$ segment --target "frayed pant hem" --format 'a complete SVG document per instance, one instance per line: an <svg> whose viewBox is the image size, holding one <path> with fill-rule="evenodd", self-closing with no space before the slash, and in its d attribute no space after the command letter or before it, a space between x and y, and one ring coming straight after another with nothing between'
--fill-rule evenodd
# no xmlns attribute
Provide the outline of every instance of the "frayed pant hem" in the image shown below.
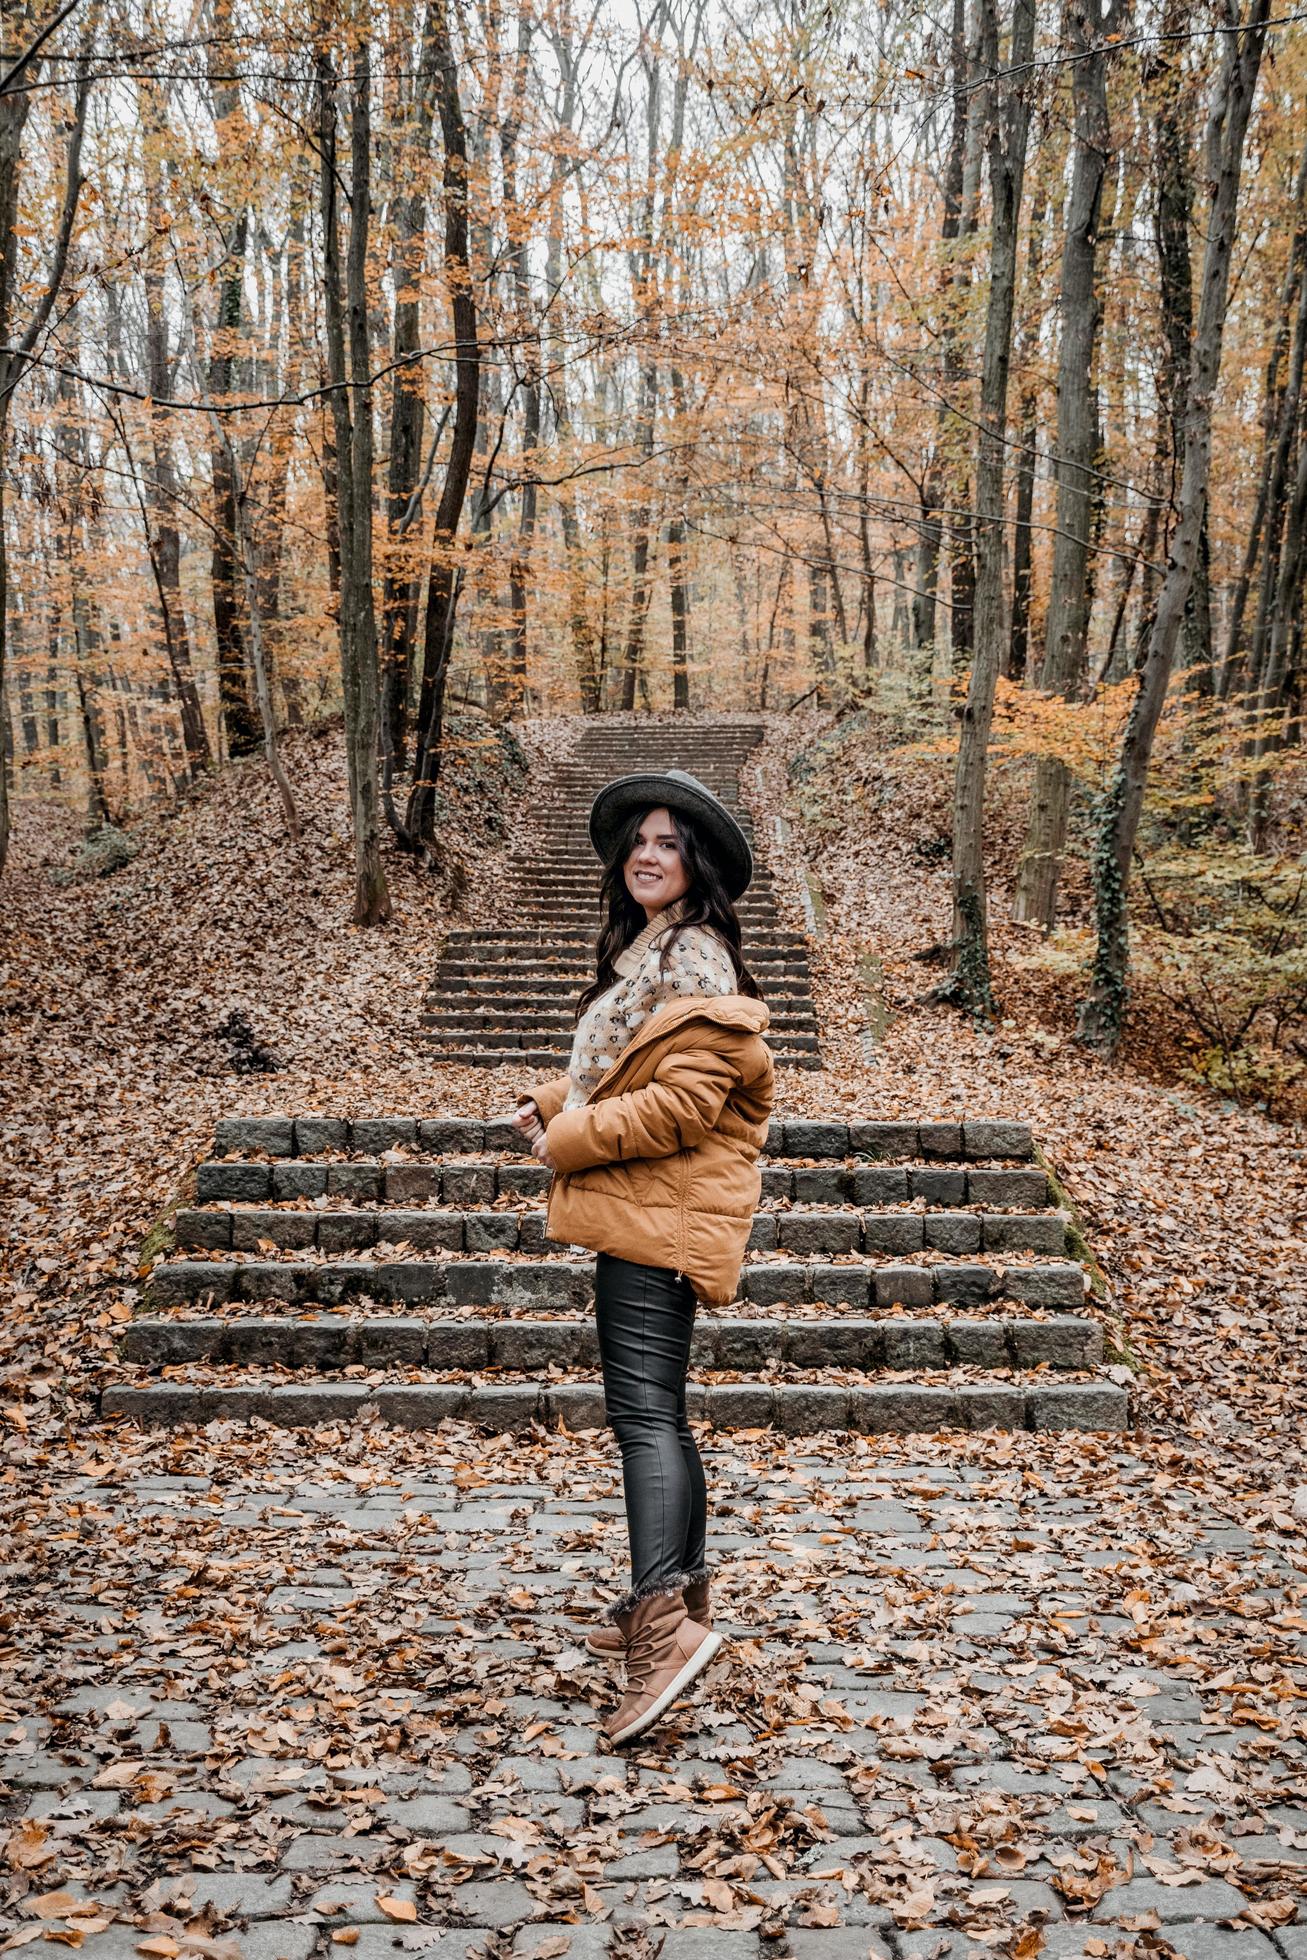
<svg viewBox="0 0 1307 1960"><path fill-rule="evenodd" d="M650 1598L680 1594L693 1580L707 1578L707 1568L702 1568L696 1571L677 1573L672 1579L647 1582L643 1585L629 1589L606 1609L606 1617L614 1623L631 1613L638 1604Z"/></svg>

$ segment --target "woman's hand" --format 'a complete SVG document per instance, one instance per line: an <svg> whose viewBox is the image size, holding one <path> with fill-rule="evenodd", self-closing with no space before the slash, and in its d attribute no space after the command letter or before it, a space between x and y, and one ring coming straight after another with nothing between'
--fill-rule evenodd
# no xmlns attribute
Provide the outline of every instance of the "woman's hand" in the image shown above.
<svg viewBox="0 0 1307 1960"><path fill-rule="evenodd" d="M542 1126L539 1135L531 1144L532 1154L547 1168L552 1172L557 1168L549 1152L546 1134Z"/></svg>
<svg viewBox="0 0 1307 1960"><path fill-rule="evenodd" d="M534 1148L536 1141L544 1137L544 1127L540 1119L537 1107L533 1101L527 1101L520 1105L508 1120L520 1133L525 1141Z"/></svg>

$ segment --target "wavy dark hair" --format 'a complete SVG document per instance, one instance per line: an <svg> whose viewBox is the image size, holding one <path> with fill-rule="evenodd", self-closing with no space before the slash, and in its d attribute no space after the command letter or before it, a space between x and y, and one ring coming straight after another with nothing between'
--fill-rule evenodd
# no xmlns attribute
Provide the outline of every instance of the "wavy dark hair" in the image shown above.
<svg viewBox="0 0 1307 1960"><path fill-rule="evenodd" d="M742 956L740 923L704 829L691 816L670 811L679 852L690 882L680 903L681 911L662 951L663 964L683 930L700 925L714 932L726 945L735 968L738 993L760 999L759 989ZM599 898L606 917L596 942L596 979L581 993L577 1007L578 1020L594 1000L618 981L614 960L649 923L644 908L628 893L623 868L638 840L640 828L649 811L635 812L623 827L604 866Z"/></svg>

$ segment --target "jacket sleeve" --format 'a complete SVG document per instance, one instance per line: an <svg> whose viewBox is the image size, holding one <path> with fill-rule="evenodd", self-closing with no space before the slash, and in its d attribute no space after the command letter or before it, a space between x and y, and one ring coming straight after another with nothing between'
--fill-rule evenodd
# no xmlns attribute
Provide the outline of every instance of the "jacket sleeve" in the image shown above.
<svg viewBox="0 0 1307 1960"><path fill-rule="evenodd" d="M520 1098L520 1102L531 1101L535 1103L541 1122L546 1125L560 1112L571 1086L570 1075L566 1072L547 1080L526 1096Z"/></svg>
<svg viewBox="0 0 1307 1960"><path fill-rule="evenodd" d="M547 1147L557 1169L564 1173L635 1158L660 1158L697 1144L712 1131L727 1097L738 1078L738 1071L724 1055L708 1046L672 1052L658 1063L653 1080L646 1087L555 1115L547 1126Z"/></svg>

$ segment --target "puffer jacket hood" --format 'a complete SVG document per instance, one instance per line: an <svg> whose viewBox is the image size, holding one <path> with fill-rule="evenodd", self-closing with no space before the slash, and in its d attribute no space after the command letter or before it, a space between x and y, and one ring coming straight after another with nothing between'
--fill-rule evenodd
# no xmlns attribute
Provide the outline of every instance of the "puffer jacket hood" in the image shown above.
<svg viewBox="0 0 1307 1960"><path fill-rule="evenodd" d="M722 1305L734 1299L761 1183L756 1161L765 1141L774 1095L774 1065L763 1034L770 1020L764 1003L741 995L687 998L654 1013L579 1109L562 1110L570 1079L561 1075L534 1094L557 1172L549 1196L547 1233L551 1240L686 1274L704 1303Z"/></svg>

